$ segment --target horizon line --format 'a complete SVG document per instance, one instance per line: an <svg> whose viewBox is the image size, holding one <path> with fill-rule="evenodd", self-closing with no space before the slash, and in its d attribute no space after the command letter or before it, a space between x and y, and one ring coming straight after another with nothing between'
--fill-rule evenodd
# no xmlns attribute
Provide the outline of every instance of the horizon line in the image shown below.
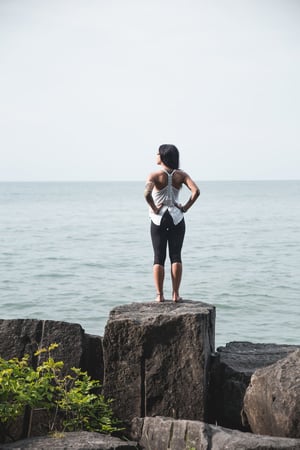
<svg viewBox="0 0 300 450"><path fill-rule="evenodd" d="M129 182L127 183L134 182L145 182L145 180L138 180L116 179L109 179L101 180L93 179L95 180L77 179L72 179L68 180L64 179L58 180L41 180L35 179L37 180L0 180L0 183L115 183L120 182L124 183ZM300 178L261 178L253 179L249 178L245 179L203 179L199 180L195 178L195 182L255 182L260 181L264 182L275 181L300 181Z"/></svg>

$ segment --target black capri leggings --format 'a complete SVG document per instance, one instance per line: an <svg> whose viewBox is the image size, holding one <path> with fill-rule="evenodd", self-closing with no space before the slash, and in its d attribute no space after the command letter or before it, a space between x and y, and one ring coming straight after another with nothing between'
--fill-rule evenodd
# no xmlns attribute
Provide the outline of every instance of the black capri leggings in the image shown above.
<svg viewBox="0 0 300 450"><path fill-rule="evenodd" d="M173 263L177 262L181 263L181 251L183 243L185 232L185 224L184 217L175 227L172 217L167 210L162 217L160 225L156 225L151 221L151 236L154 253L154 264L158 264L164 266L166 258L166 253L167 245L168 243L170 261Z"/></svg>

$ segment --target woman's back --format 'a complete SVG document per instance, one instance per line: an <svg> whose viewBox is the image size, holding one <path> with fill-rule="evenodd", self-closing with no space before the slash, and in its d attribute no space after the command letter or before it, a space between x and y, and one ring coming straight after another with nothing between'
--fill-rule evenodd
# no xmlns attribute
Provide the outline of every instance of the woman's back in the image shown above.
<svg viewBox="0 0 300 450"><path fill-rule="evenodd" d="M153 173L151 177L154 183L155 189L157 190L161 190L168 186L168 175L162 170L156 171L158 172ZM176 169L173 174L172 177L172 186L176 188L176 189L180 189L181 188L186 176L186 173L179 169Z"/></svg>

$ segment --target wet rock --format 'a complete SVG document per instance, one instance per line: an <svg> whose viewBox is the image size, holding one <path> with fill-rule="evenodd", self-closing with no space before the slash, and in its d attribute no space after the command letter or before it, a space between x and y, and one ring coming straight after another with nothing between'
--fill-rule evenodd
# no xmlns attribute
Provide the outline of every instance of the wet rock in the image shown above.
<svg viewBox="0 0 300 450"><path fill-rule="evenodd" d="M120 419L127 422L136 416L142 416L167 415L175 418L204 419L206 415L207 403L207 391L210 356L214 349L215 308L208 304L186 300L179 303L170 302L158 303L135 303L115 308L111 312L105 330L103 345L105 367L104 384L104 392L106 396L114 399L113 408Z"/></svg>
<svg viewBox="0 0 300 450"><path fill-rule="evenodd" d="M285 358L278 361L274 364L265 368L257 370L252 376L250 385L247 389L244 401L244 408L243 412L250 426L251 430L255 433L289 437L300 438L300 348Z"/></svg>
<svg viewBox="0 0 300 450"><path fill-rule="evenodd" d="M249 426L242 423L241 414L244 396L252 375L256 369L268 366L281 359L299 347L288 345L262 344L246 342L232 342L223 347L219 347L213 359L211 375L210 390L210 403L209 422L214 423L226 427L245 431L249 430Z"/></svg>
<svg viewBox="0 0 300 450"><path fill-rule="evenodd" d="M138 441L143 450L183 450L187 449L204 450L272 450L279 449L300 450L300 439L276 438L269 436L261 436L220 427L203 423L198 421L180 420L175 420L171 418L157 417L147 417L143 418L135 418L132 422L132 438Z"/></svg>

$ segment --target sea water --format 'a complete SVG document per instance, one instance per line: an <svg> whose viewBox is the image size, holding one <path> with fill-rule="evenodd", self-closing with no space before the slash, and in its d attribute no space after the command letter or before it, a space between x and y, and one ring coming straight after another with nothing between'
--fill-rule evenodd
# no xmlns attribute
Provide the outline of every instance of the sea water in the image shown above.
<svg viewBox="0 0 300 450"><path fill-rule="evenodd" d="M132 302L149 302L154 300L155 292L152 276L153 261L147 205L143 197L144 182L21 182L17 183L0 183L0 291L1 319L32 318L58 320L80 323L87 333L102 335L110 311L113 307ZM198 183L201 191L200 198L186 215L186 235L183 250L183 276L181 290L183 298L210 303L216 306L216 346L236 340L293 344L300 344L300 181L207 181ZM166 262L165 297L171 300L170 263ZM188 198L189 192L185 187L181 192L182 203Z"/></svg>

